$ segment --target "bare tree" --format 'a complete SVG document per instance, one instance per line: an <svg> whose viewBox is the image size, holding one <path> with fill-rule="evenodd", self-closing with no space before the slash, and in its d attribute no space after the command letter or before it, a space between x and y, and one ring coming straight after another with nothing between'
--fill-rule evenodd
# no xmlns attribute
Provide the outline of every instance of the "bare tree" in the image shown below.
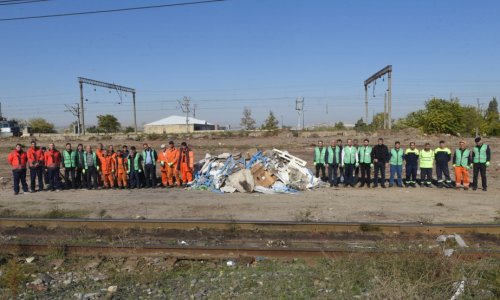
<svg viewBox="0 0 500 300"><path fill-rule="evenodd" d="M248 130L252 130L256 129L256 122L252 117L251 109L247 108L244 108L243 112L243 116L241 119L240 125L241 125L243 129Z"/></svg>

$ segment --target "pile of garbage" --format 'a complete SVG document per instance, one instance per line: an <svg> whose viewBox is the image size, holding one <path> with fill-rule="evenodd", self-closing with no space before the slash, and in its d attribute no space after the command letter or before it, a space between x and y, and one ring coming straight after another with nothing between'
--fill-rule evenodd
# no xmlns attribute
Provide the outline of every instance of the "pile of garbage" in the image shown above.
<svg viewBox="0 0 500 300"><path fill-rule="evenodd" d="M320 185L320 180L314 176L310 170L305 167L307 163L303 160L290 154L286 151L275 149L265 152L254 149L243 155L240 152L235 154L225 153L215 156L207 154L204 159L197 163L196 169L195 178L190 187L194 189L210 190L223 193L232 193L236 191L244 193L258 192L267 194L284 193L294 193L315 188Z"/></svg>

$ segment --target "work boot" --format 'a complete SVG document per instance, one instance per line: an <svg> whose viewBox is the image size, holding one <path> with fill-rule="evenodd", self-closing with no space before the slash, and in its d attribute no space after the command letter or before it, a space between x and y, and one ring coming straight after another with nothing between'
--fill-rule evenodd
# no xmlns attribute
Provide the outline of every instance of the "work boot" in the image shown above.
<svg viewBox="0 0 500 300"><path fill-rule="evenodd" d="M365 185L365 183L361 183L363 184L360 184L359 188L363 188Z"/></svg>
<svg viewBox="0 0 500 300"><path fill-rule="evenodd" d="M394 185L390 183L389 186L389 188L392 188L393 186ZM383 187L384 187L384 186L383 185Z"/></svg>
<svg viewBox="0 0 500 300"><path fill-rule="evenodd" d="M476 191L477 189L478 188L474 186L472 189L474 190L472 191Z"/></svg>
<svg viewBox="0 0 500 300"><path fill-rule="evenodd" d="M382 189L383 188L386 188L385 184L381 184Z"/></svg>
<svg viewBox="0 0 500 300"><path fill-rule="evenodd" d="M483 191L486 192L487 190L486 186L485 188L484 186Z"/></svg>

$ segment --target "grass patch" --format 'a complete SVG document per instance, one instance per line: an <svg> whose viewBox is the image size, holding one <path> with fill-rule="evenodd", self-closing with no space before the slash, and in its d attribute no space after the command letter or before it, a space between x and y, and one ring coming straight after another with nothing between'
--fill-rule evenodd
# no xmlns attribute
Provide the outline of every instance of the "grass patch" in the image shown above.
<svg viewBox="0 0 500 300"><path fill-rule="evenodd" d="M56 207L49 211L35 214L24 214L14 210L5 208L5 209L0 210L0 217L5 218L37 218L60 219L83 218L89 215L89 211L77 210L66 210Z"/></svg>
<svg viewBox="0 0 500 300"><path fill-rule="evenodd" d="M295 215L294 217L295 221L300 222L313 222L313 216L312 212L309 208L307 209L298 211Z"/></svg>
<svg viewBox="0 0 500 300"><path fill-rule="evenodd" d="M365 223L361 223L363 224L360 224L360 230L363 232L375 232L380 231L380 227L375 225Z"/></svg>

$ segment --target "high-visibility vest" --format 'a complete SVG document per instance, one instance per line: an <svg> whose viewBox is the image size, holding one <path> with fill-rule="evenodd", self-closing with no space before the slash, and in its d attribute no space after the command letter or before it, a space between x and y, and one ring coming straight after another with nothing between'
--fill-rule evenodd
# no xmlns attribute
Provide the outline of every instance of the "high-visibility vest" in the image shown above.
<svg viewBox="0 0 500 300"><path fill-rule="evenodd" d="M133 171L137 171L141 168L140 167L139 163L140 155L139 153L135 153L134 160L134 169L132 170L130 166L130 163L131 159L130 154L127 158L127 166L128 170Z"/></svg>
<svg viewBox="0 0 500 300"><path fill-rule="evenodd" d="M469 149L464 149L463 151L460 149L456 149L455 154L455 160L454 164L457 166L462 166L464 167L469 165L469 161L470 151Z"/></svg>
<svg viewBox="0 0 500 300"><path fill-rule="evenodd" d="M333 164L334 158L335 156L335 161L337 164L340 163L340 148L337 146L336 145L334 150L330 145L327 149L328 155L328 164Z"/></svg>
<svg viewBox="0 0 500 300"><path fill-rule="evenodd" d="M128 160L122 156L116 156L115 160L116 160L117 173L121 174L126 172L127 170L127 166Z"/></svg>
<svg viewBox="0 0 500 300"><path fill-rule="evenodd" d="M433 168L434 156L435 155L433 150L425 151L427 150L421 150L420 153L420 168Z"/></svg>
<svg viewBox="0 0 500 300"><path fill-rule="evenodd" d="M99 166L97 164L97 156L95 152L92 152L93 164L94 168L95 167ZM84 168L87 169L88 169L87 158L87 152L84 152L83 156L84 164Z"/></svg>
<svg viewBox="0 0 500 300"><path fill-rule="evenodd" d="M320 148L318 147L315 148L314 163L324 164L325 162L326 147L322 147L320 151Z"/></svg>
<svg viewBox="0 0 500 300"><path fill-rule="evenodd" d="M356 163L356 155L357 151L355 147L351 146L352 147L347 146L343 148L344 154L344 161L342 161L346 164L352 164Z"/></svg>
<svg viewBox="0 0 500 300"><path fill-rule="evenodd" d="M403 149L397 149L393 148L392 150L391 148L391 153L390 164L393 165L399 166L403 164L403 157L404 153Z"/></svg>
<svg viewBox="0 0 500 300"><path fill-rule="evenodd" d="M486 163L487 159L487 156L486 151L488 147L488 145L487 144L483 144L478 150L478 147L476 145L473 149L474 156L473 161L475 163Z"/></svg>
<svg viewBox="0 0 500 300"><path fill-rule="evenodd" d="M371 159L372 147L370 146L362 146L358 148L359 162L361 163L365 163L369 164L373 161Z"/></svg>
<svg viewBox="0 0 500 300"><path fill-rule="evenodd" d="M71 152L69 152L66 150L64 150L63 153L63 161L64 167L69 168L76 167L76 151L71 150Z"/></svg>
<svg viewBox="0 0 500 300"><path fill-rule="evenodd" d="M155 165L158 158L158 156L156 150L152 149L147 151L145 149L142 153L142 155L144 164L146 164L147 152L150 152L151 158L151 162L154 166Z"/></svg>

